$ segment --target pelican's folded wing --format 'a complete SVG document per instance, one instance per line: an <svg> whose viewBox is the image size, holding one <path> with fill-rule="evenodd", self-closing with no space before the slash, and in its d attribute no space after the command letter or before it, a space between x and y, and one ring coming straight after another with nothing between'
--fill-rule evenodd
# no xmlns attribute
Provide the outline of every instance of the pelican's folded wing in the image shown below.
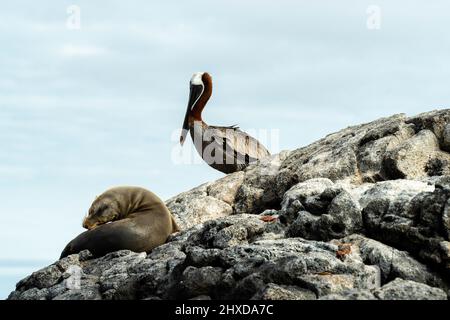
<svg viewBox="0 0 450 320"><path fill-rule="evenodd" d="M209 134L212 139L212 143L216 145L213 147L217 148L223 152L226 159L234 159L235 163L246 165L264 157L270 155L269 151L257 140L238 128L233 126L234 127L209 127Z"/></svg>

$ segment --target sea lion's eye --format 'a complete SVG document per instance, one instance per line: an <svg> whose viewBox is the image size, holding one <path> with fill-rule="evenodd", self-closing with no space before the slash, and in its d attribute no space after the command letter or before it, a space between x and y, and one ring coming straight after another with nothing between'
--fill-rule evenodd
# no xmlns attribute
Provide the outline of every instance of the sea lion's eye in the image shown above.
<svg viewBox="0 0 450 320"><path fill-rule="evenodd" d="M95 215L100 216L102 215L107 208L107 206L105 205L100 206L96 211L95 209Z"/></svg>

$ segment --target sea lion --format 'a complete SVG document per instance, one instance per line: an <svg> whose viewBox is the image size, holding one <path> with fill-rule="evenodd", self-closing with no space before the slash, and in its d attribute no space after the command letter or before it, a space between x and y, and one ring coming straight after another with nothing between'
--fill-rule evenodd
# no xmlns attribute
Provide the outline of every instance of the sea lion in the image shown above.
<svg viewBox="0 0 450 320"><path fill-rule="evenodd" d="M88 249L96 258L110 252L125 249L137 252L146 252L166 242L168 236L172 233L180 231L173 217L161 199L153 193L141 187L126 187L116 187L108 190L95 199L83 221L83 226L89 230L80 234L67 245L61 254L61 258Z"/></svg>

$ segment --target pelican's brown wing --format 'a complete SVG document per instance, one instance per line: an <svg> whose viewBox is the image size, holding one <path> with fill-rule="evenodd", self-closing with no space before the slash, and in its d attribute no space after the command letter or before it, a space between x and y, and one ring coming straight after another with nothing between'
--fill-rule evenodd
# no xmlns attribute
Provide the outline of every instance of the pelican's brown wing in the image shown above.
<svg viewBox="0 0 450 320"><path fill-rule="evenodd" d="M211 143L215 143L217 148L221 150L228 159L233 158L239 166L239 169L242 169L250 163L270 155L270 152L257 140L235 126L227 127L209 126L207 130L212 139Z"/></svg>

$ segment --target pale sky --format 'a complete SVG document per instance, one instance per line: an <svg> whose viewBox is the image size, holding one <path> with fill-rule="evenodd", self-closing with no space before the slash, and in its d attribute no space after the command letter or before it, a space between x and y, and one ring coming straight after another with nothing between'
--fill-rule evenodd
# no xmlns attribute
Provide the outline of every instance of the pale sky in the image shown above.
<svg viewBox="0 0 450 320"><path fill-rule="evenodd" d="M223 175L203 163L176 165L170 157L178 142L177 131L181 127L188 98L189 79L195 71L208 71L213 77L213 95L204 112L204 121L214 125L238 125L243 129L279 129L279 149L296 149L347 126L402 112L412 115L428 110L449 107L450 53L450 4L446 1L269 1L84 1L41 1L3 1L0 13L0 260L56 260L67 242L82 231L81 221L95 196L114 185L138 185L150 189L165 199ZM81 11L81 30L72 30L67 27L67 6L77 4ZM375 4L381 13L380 29L369 29L367 8ZM190 139L183 149L192 151Z"/></svg>

